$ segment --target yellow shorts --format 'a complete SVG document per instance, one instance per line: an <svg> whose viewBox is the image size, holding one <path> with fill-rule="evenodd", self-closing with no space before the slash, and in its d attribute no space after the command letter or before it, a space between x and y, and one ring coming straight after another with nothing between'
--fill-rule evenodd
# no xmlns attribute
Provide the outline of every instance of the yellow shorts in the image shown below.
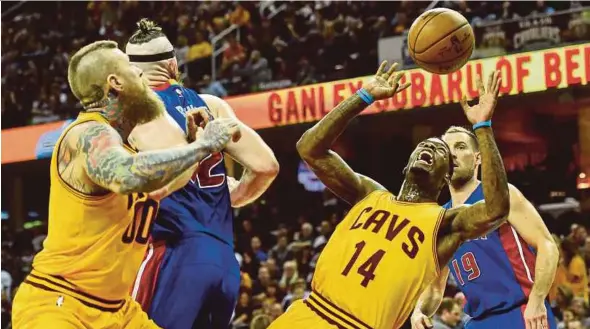
<svg viewBox="0 0 590 329"><path fill-rule="evenodd" d="M372 327L363 322L354 316L342 310L325 298L313 291L305 300L299 300L293 303L285 313L274 321L268 329L333 329L337 328L344 329L371 329Z"/></svg>
<svg viewBox="0 0 590 329"><path fill-rule="evenodd" d="M291 305L285 313L272 322L268 329L333 329L337 328L312 311L302 300L297 300Z"/></svg>
<svg viewBox="0 0 590 329"><path fill-rule="evenodd" d="M17 329L42 328L47 329L113 329L117 328L150 329L160 329L157 325L149 319L138 303L128 298L120 309L112 312L100 310L84 304L77 299L59 292L50 291L35 287L24 282L19 288L14 299L12 311L12 328Z"/></svg>

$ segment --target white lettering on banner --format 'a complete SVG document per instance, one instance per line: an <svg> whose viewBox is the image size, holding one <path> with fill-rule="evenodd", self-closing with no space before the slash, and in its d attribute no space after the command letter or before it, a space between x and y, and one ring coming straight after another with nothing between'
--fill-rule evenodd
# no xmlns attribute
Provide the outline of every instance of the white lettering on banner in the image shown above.
<svg viewBox="0 0 590 329"><path fill-rule="evenodd" d="M542 27L534 27L521 32L515 34L513 39L514 43L514 48L521 49L524 45L529 44L536 41L550 41L556 44L561 42L560 30L558 27L550 26L544 26Z"/></svg>

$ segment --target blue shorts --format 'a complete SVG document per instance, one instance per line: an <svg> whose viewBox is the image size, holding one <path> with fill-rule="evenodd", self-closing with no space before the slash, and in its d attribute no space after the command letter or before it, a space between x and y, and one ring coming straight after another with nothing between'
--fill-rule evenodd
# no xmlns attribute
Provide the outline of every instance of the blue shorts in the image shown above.
<svg viewBox="0 0 590 329"><path fill-rule="evenodd" d="M233 247L207 234L198 234L173 242L159 242L151 243L145 258L141 266L131 295L140 303L151 319L160 326L167 329L214 328L226 328L230 323L239 293L240 281L240 275L239 266L234 254Z"/></svg>
<svg viewBox="0 0 590 329"><path fill-rule="evenodd" d="M465 329L518 329L525 329L525 323L523 314L526 304L519 307L517 307L505 312L491 315L476 319L472 319L467 322L465 326ZM545 302L549 327L549 329L557 329L557 323L548 302Z"/></svg>

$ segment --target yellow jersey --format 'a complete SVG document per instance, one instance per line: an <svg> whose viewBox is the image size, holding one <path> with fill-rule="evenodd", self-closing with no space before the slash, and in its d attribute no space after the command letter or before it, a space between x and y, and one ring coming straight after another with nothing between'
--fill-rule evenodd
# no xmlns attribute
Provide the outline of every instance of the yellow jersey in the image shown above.
<svg viewBox="0 0 590 329"><path fill-rule="evenodd" d="M400 327L409 315L422 291L439 275L440 267L437 260L436 245L437 231L445 210L435 203L411 203L396 201L394 196L386 191L375 191L355 205L336 229L322 252L317 264L312 283L312 292L304 303L325 320L342 328L385 328L389 329Z"/></svg>
<svg viewBox="0 0 590 329"><path fill-rule="evenodd" d="M141 193L125 195L111 193L101 196L87 196L73 189L60 177L57 158L62 139L72 127L85 122L94 121L109 124L99 113L81 113L78 118L63 131L55 146L52 156L50 169L49 230L42 249L34 258L32 272L24 282L41 289L60 292L78 299L85 304L104 310L116 310L122 307L132 285L145 253L152 224L160 204ZM134 151L128 147L130 153Z"/></svg>

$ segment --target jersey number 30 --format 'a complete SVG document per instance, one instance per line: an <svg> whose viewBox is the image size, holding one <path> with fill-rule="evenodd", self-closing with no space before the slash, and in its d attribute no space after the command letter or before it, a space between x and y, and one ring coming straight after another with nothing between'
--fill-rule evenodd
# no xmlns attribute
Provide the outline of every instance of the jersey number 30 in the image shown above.
<svg viewBox="0 0 590 329"><path fill-rule="evenodd" d="M467 278L468 281L471 281L479 277L481 273L478 265L475 258L474 254L471 252L467 252L461 256L461 265L464 271L468 273ZM457 259L453 259L452 264L454 270L456 275L457 281L462 285L466 284L465 283L461 275L461 273Z"/></svg>
<svg viewBox="0 0 590 329"><path fill-rule="evenodd" d="M385 254L385 250L380 250L377 251L358 267L357 273L364 277L360 284L365 288L375 277L374 273L379 263ZM341 274L344 276L348 276L349 273L360 255L366 244L365 240L355 244L355 251L350 260L344 269Z"/></svg>
<svg viewBox="0 0 590 329"><path fill-rule="evenodd" d="M149 199L138 201L133 204L133 196L129 195L129 207L134 206L133 219L122 236L122 242L126 244L130 244L134 242L144 245L148 242L149 234L150 234L154 219L158 211L159 205L156 201Z"/></svg>

